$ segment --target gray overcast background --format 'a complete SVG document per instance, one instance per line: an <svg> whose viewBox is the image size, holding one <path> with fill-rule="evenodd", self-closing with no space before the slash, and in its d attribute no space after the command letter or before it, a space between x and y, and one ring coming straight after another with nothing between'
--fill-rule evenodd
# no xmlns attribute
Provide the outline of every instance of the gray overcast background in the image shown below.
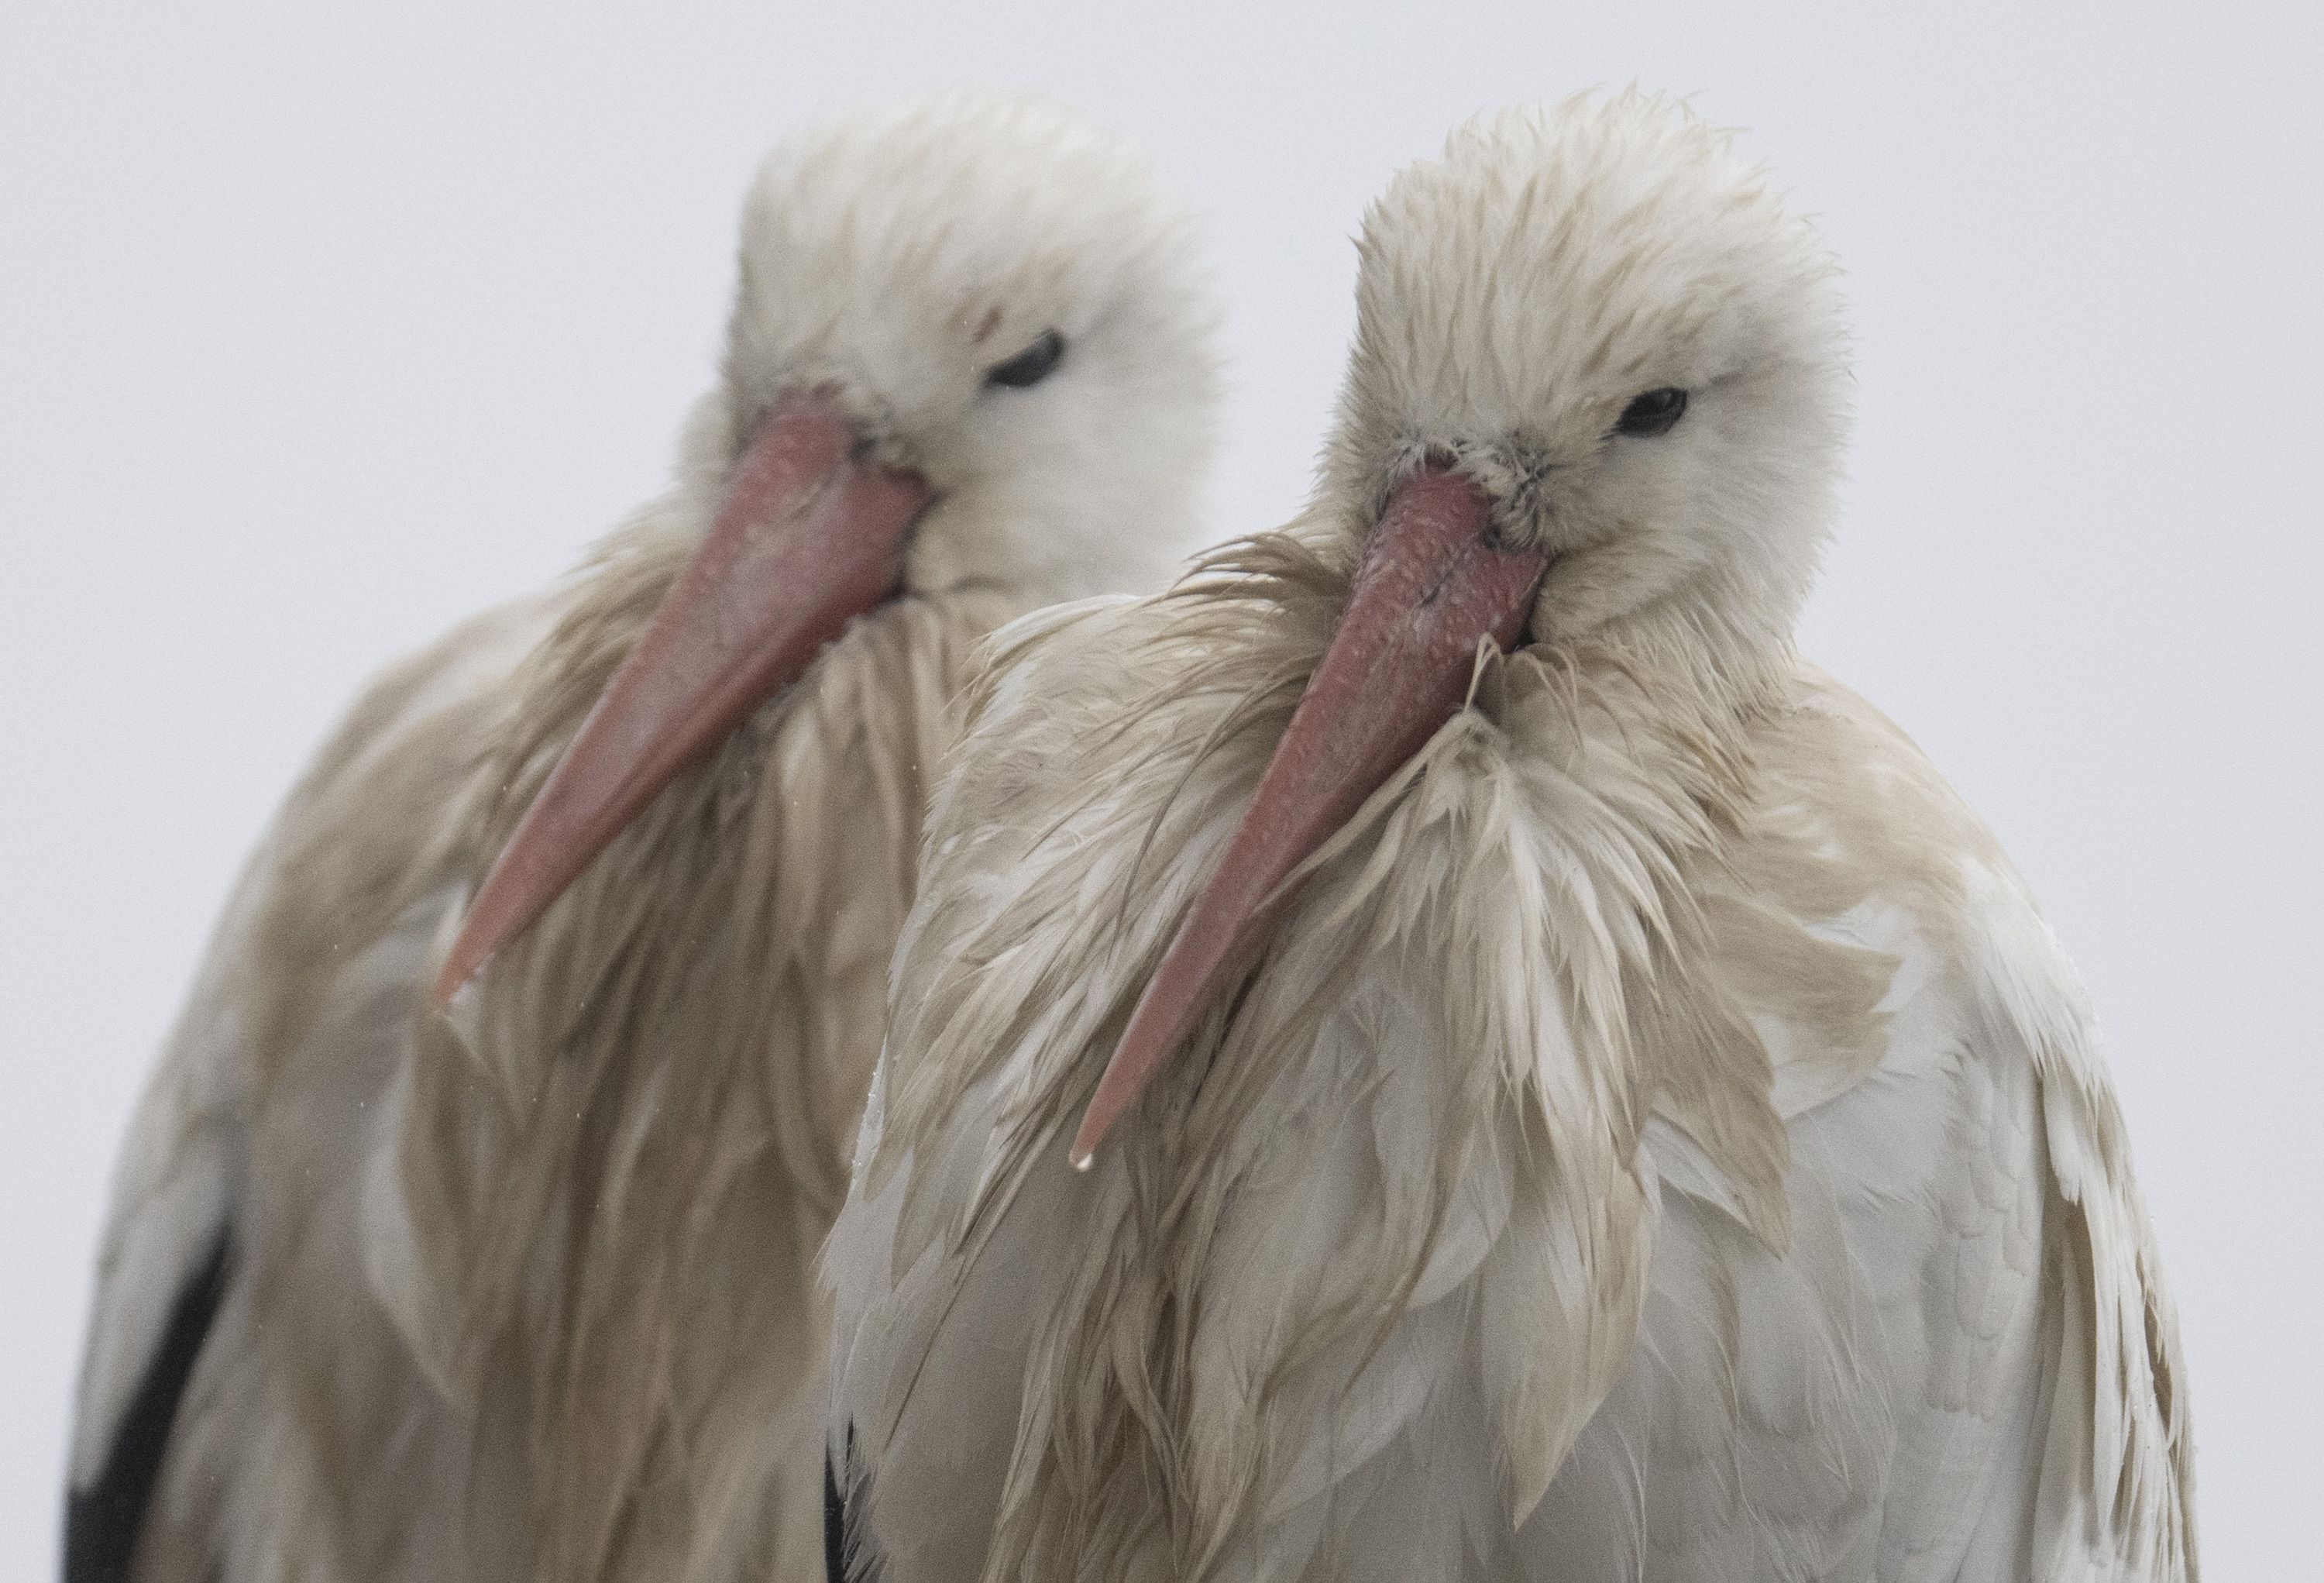
<svg viewBox="0 0 2324 1583"><path fill-rule="evenodd" d="M2191 1356L2206 1560L2218 1578L2290 1577L2312 1567L2324 1387L2319 1048L2319 626L2324 273L2324 41L2314 5L1901 8L1621 5L1065 5L541 8L417 3L359 22L349 9L12 4L0 37L0 1575L46 1576L93 1243L123 1124L235 866L309 749L366 673L462 615L554 576L660 482L677 421L708 377L726 305L737 200L762 146L825 109L965 79L1048 88L1148 146L1203 218L1231 308L1231 407L1216 495L1220 536L1283 520L1302 498L1351 325L1351 228L1387 175L1478 108L1637 79L1741 128L1846 262L1858 328L1860 418L1841 533L1803 632L1805 649L1902 721L1991 822L2027 873L2094 993Z"/></svg>

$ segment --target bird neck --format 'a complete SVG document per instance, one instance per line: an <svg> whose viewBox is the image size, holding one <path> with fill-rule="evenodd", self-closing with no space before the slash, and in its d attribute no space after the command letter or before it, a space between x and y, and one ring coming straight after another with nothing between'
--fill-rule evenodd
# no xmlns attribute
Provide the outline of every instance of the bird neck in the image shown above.
<svg viewBox="0 0 2324 1583"><path fill-rule="evenodd" d="M861 1176L867 1190L931 1161L975 1160L976 1198L899 1227L891 1256L905 1266L945 1236L971 1248L1017 1212L1056 1227L1063 1304L1030 1373L1050 1383L1019 1443L1045 1449L1018 1471L996 1556L1023 1558L1065 1539L1041 1526L1067 1508L1134 1520L1161 1486L1185 1492L1197 1550L1279 1495L1256 1423L1296 1444L1337 1434L1324 1408L1371 1389L1362 1366L1407 1313L1455 1289L1508 1306L1498 1338L1545 1338L1542 1356L1512 1361L1506 1414L1488 1425L1520 1516L1627 1355L1654 1208L1637 1153L1647 1116L1665 1113L1737 1162L1759 1224L1779 1233L1781 1132L1752 1024L1704 975L1711 933L1688 882L1718 866L1752 798L1751 730L1778 694L1785 645L1674 607L1484 665L1476 699L1421 749L1392 794L1369 800L1275 921L1264 954L1208 1014L1084 1176L1065 1171L1065 1143L1139 995L1250 797L1346 601L1351 542L1313 522L1217 551L1172 595L1085 617L1026 621L971 705L971 740L928 831L930 893L900 954L890 1058ZM1329 1204L1332 1233L1305 1235Z"/></svg>
<svg viewBox="0 0 2324 1583"><path fill-rule="evenodd" d="M585 1488L559 1474L541 1497L561 1515L545 1532L599 1536L647 1446L624 1444L577 1462L561 1453L608 1425L652 1425L657 1410L623 1393L653 1390L688 1349L683 1294L733 1263L738 1235L759 1258L789 1246L803 1270L843 1197L855 1118L881 1041L886 965L914 893L918 835L932 775L949 745L951 700L975 642L1007 609L988 593L899 599L855 621L796 683L666 788L530 932L487 964L457 1019L424 1024L399 1140L398 1174L435 1312L459 1333L427 1339L455 1388L483 1393L512 1367L543 1467L595 1467ZM615 541L575 591L566 616L524 671L497 750L475 766L457 867L481 875L683 563L689 542L651 522ZM814 1328L813 1293L783 1287L755 1298L752 1324ZM585 1555L561 1557L559 1576L592 1575Z"/></svg>

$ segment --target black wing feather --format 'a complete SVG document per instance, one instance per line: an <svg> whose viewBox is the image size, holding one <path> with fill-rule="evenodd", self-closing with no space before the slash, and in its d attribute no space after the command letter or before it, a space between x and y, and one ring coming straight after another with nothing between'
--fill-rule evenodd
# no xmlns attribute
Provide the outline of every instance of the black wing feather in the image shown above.
<svg viewBox="0 0 2324 1583"><path fill-rule="evenodd" d="M830 1449L826 1449L825 1491L825 1544L827 1583L879 1583L884 1569L862 1525L870 1475L858 1458L854 1428L852 1422L845 1427L841 1463L835 1467Z"/></svg>
<svg viewBox="0 0 2324 1583"><path fill-rule="evenodd" d="M63 1552L63 1583L126 1583L153 1495L177 1412L226 1291L230 1261L228 1236L222 1229L205 1259L180 1289L160 1341L116 1431L104 1464L93 1484L68 1492Z"/></svg>

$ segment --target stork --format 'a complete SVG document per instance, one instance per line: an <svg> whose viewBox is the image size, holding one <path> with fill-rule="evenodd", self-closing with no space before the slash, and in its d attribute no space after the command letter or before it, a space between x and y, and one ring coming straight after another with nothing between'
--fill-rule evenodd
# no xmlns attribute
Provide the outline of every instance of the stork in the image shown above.
<svg viewBox="0 0 2324 1583"><path fill-rule="evenodd" d="M1188 227L1139 156L1055 105L970 92L849 116L777 147L750 189L723 374L687 426L673 488L615 533L570 585L478 618L374 684L309 769L243 877L125 1146L103 1248L72 1450L65 1568L69 1579L709 1579L821 1574L827 1308L808 1264L845 1191L847 1153L884 1024L884 973L915 883L917 836L967 651L992 625L1040 602L1159 583L1188 545L1212 428L1214 312Z"/></svg>
<svg viewBox="0 0 2324 1583"><path fill-rule="evenodd" d="M996 635L931 827L850 1191L824 1256L837 1301L830 1427L835 1575L860 1579L2176 1579L2193 1576L2186 1393L2172 1313L2082 991L1997 843L1895 727L1794 652L1791 633L1832 514L1849 379L1834 271L1819 242L1721 134L1636 91L1480 118L1397 177L1362 226L1352 364L1311 505L1290 525L1213 551L1166 595L1030 616Z"/></svg>

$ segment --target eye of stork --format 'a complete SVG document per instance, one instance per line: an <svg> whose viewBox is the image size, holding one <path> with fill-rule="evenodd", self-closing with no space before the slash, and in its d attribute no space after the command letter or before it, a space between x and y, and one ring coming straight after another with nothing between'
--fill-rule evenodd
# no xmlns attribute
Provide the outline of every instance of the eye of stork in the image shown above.
<svg viewBox="0 0 2324 1583"><path fill-rule="evenodd" d="M1616 423L1615 431L1627 437L1649 438L1666 434L1683 416L1688 403L1688 392L1675 387L1661 387L1639 394L1626 406Z"/></svg>
<svg viewBox="0 0 2324 1583"><path fill-rule="evenodd" d="M1064 338L1056 329L1046 330L1032 344L1016 355L986 369L985 384L1019 390L1036 384L1054 372L1061 362L1066 346Z"/></svg>

